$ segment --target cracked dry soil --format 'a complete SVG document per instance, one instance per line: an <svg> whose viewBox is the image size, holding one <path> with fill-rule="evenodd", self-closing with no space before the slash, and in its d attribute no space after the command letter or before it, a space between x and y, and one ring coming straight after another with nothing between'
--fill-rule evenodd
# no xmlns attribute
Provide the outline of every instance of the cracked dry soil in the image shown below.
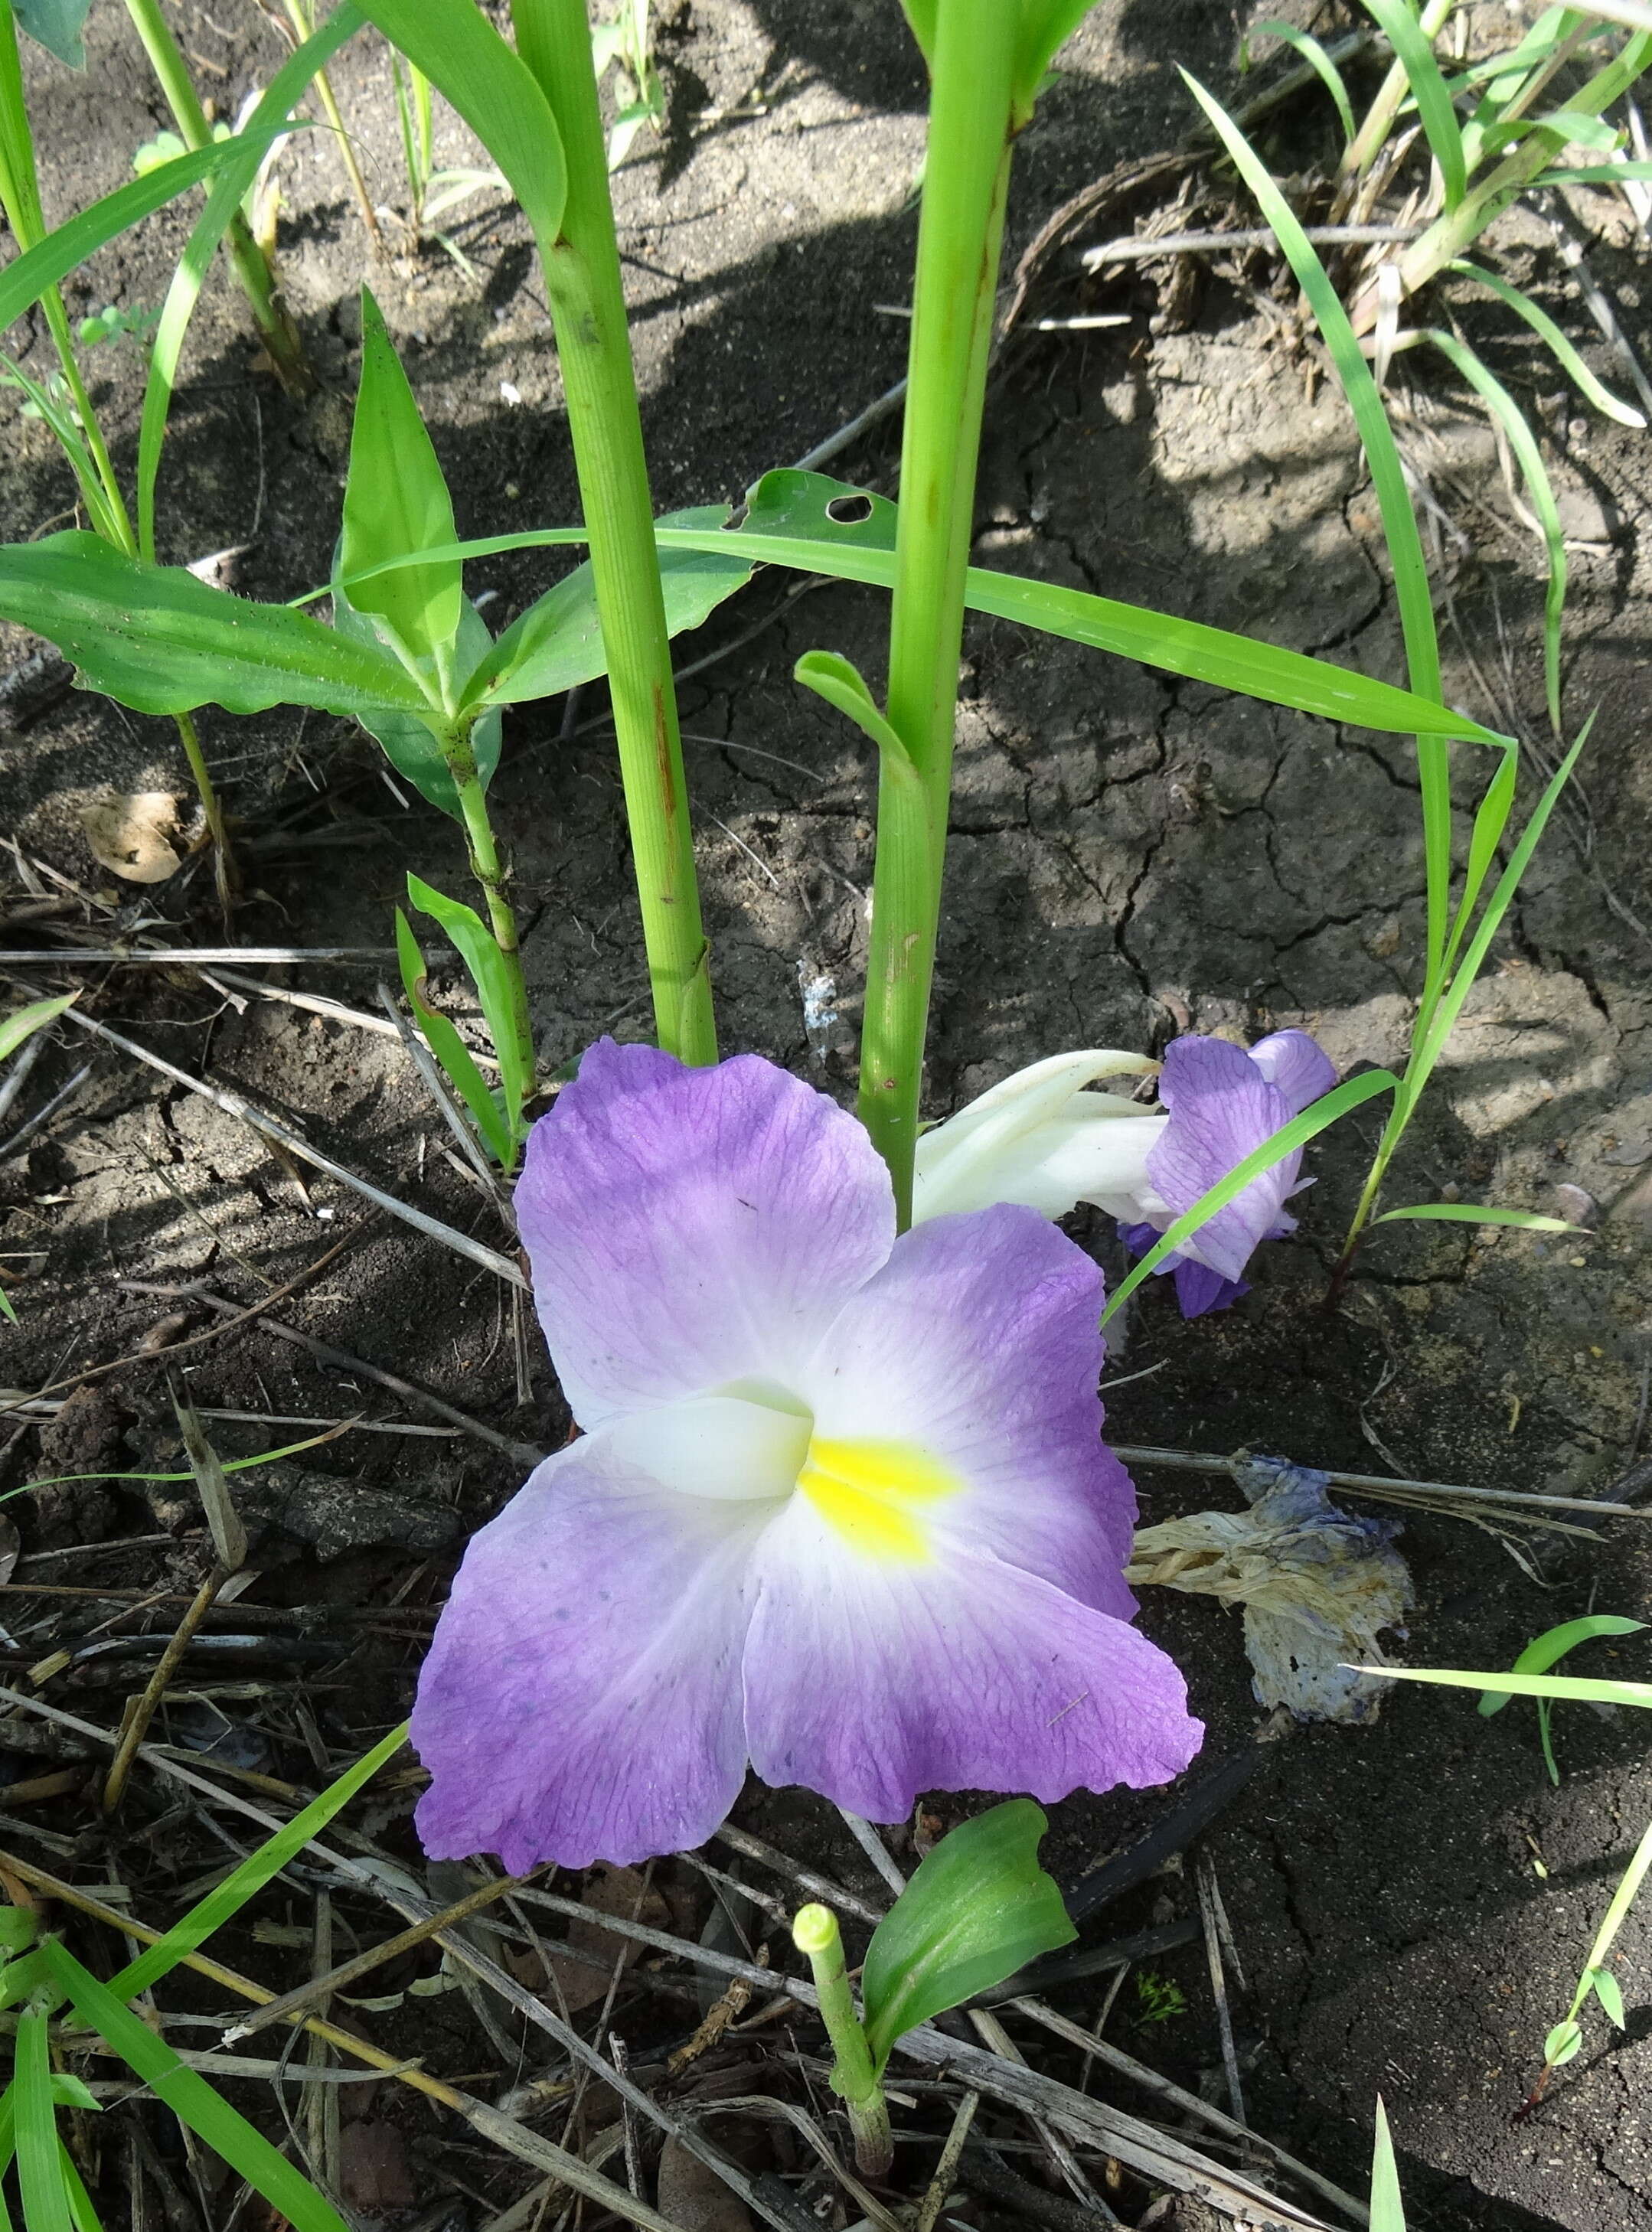
<svg viewBox="0 0 1652 2232"><path fill-rule="evenodd" d="M1548 412L1546 446L1580 539L1568 634L1567 710L1599 708L1582 782L1557 821L1470 1000L1389 1197L1440 1196L1575 1211L1594 1203L1588 1234L1558 1240L1471 1228L1393 1227L1374 1241L1334 1311L1325 1278L1371 1145L1357 1121L1317 1152L1299 1242L1269 1250L1233 1314L1184 1326L1155 1291L1130 1313L1109 1369L1110 1429L1120 1441L1228 1452L1243 1446L1358 1471L1590 1495L1642 1479L1636 1462L1652 1348L1645 710L1652 574L1641 531L1651 474L1637 438ZM1633 1916L1617 1943L1629 2028L1597 2019L1541 2113L1512 2122L1612 1885L1652 1807L1640 1727L1571 1708L1558 1717L1563 1781L1545 1781L1531 1716L1485 1722L1468 1700L1405 1691L1376 1727L1262 1733L1261 1765L1209 1841L1246 1969L1241 2048L1252 2122L1345 2183L1359 2187L1380 2091L1417 2224L1632 2232L1652 2225L1652 1924ZM1013 1067L1076 1043L1156 1046L1185 1029L1311 1028L1344 1068L1400 1057L1422 940L1421 834L1415 771L1404 741L1326 725L975 622L967 644L947 900L928 1093L933 1113ZM764 466L793 459L889 385L901 367L922 91L885 0L705 0L666 7L661 51L673 96L667 141L616 183L660 508L732 495ZM1023 341L1006 355L989 409L976 558L1246 630L1397 678L1403 670L1369 492L1344 412L1277 322L1214 283L1157 320L1162 270L1138 271L1105 297L1133 322L1118 331ZM276 1315L436 1391L509 1437L553 1443L567 1425L537 1337L528 1343L534 1398L520 1407L500 1298L478 1275L328 1184L304 1184L207 1102L104 1054L65 1113L0 1175L21 1326L5 1378L31 1387L128 1354L166 1316L204 1327L192 1300L131 1291L199 1280L244 1304L280 1285L341 1233L360 1235L325 1275ZM405 353L455 490L462 531L576 516L553 349L525 236L515 216L485 201L458 227L473 281L442 256L371 269L333 157L318 133L294 144L285 170L284 283L303 325L321 386L306 406L281 399L251 369L236 308L215 286L174 413L166 555L244 545L237 584L250 594L290 596L324 574L347 444L359 321L353 290L369 276ZM871 771L858 743L797 690L790 668L816 645L881 666L878 601L766 578L685 647L684 719L725 1046L760 1048L846 1098L870 869ZM243 820L248 939L382 946L406 866L459 889L464 862L452 827L393 796L346 724L281 712L254 723L208 714L216 770ZM647 1011L619 795L599 694L523 710L508 727L496 814L514 860L545 1070L601 1031L642 1034ZM484 1207L442 1159L442 1132L393 1041L182 974L94 976L90 1009L196 1072L248 1092L378 1181L485 1236ZM465 1439L359 1435L262 1477L263 1601L437 1603L463 1534L496 1509L518 1476ZM1232 23L1198 0L1106 0L1075 42L1019 159L1012 255L1069 193L1115 163L1174 145L1187 128L1174 59L1233 89ZM1413 1664L1500 1666L1536 1632L1592 1606L1639 1615L1652 1568L1638 1523L1506 1541L1464 1523L1420 1516L1408 1525L1418 1604L1402 1651ZM1409 389L1415 437L1473 542L1444 603L1447 695L1543 736L1539 585L1486 438L1420 368ZM182 787L166 728L76 696L3 743L5 830L95 893L109 879L90 862L76 811L101 788ZM49 204L59 213L120 182L128 149L161 120L117 10L94 8L83 84L33 60ZM59 1570L136 1586L193 1571L188 1544L101 1553L87 1546L195 1522L172 1489L56 1488L14 1507L26 1547L76 1549ZM159 1374L133 1366L76 1397L54 1425L9 1445L7 1485L42 1474L166 1469L177 1461ZM375 1399L262 1327L204 1346L187 1374L198 1405L335 1418ZM1208 1604L1150 1599L1142 1614L1187 1671L1214 1762L1254 1741L1259 1718L1234 1622ZM1159 1817L1163 1794L1076 1801L1057 1809L1050 1859L1070 1882ZM1201 1953L1163 1958L1189 2012L1124 2042L1187 2082L1218 2055ZM396 199L393 121L382 49L353 47L335 72L376 191ZM9 538L62 515L70 494L44 436L13 419L0 520ZM266 26L185 5L221 107L268 75L277 55ZM156 302L183 220L107 252L81 301ZM1596 269L1638 341L1648 262L1603 199ZM405 1706L414 1660L393 1644L362 1640L348 1678L386 1722ZM531 554L487 562L472 578L498 626L550 577ZM1144 1515L1157 1519L1225 1498L1221 1482L1143 1469ZM149 893L185 942L216 937L205 885L181 879ZM791 1838L828 1839L819 1809L794 1797L748 1794L748 1818ZM123 462L136 431L134 368L112 354L98 364ZM1104 1929L1189 1910L1175 1877L1109 1911ZM1491 331L1492 359L1525 396L1548 392L1552 373ZM799 976L833 980L838 1026L810 1045ZM301 979L372 1008L373 968L306 971ZM1535 234L1520 251L1568 328L1586 339ZM848 477L886 477L894 462L881 436L838 463ZM53 1051L35 1074L41 1098L86 1057L78 1043ZM120 1681L74 1672L51 1685L61 1703ZM226 1454L264 1446L265 1431L218 1427Z"/></svg>

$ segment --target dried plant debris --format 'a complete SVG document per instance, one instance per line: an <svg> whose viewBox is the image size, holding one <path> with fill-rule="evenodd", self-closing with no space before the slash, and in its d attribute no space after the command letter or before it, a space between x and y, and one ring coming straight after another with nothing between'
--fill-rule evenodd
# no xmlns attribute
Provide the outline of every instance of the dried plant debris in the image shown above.
<svg viewBox="0 0 1652 2232"><path fill-rule="evenodd" d="M163 883L178 872L193 841L180 819L180 800L169 791L107 793L83 808L80 818L88 845L97 864L127 881L146 885Z"/></svg>
<svg viewBox="0 0 1652 2232"><path fill-rule="evenodd" d="M1138 1531L1128 1578L1134 1586L1154 1584L1244 1606L1246 1649L1253 1668L1253 1693L1264 1707L1284 1706L1303 1721L1374 1722L1385 1684L1344 1662L1383 1663L1379 1632L1396 1629L1415 1599L1408 1567L1392 1544L1401 1522L1351 1515L1329 1500L1327 1474L1260 1457L1236 1468L1235 1478L1252 1502L1246 1513L1204 1512Z"/></svg>

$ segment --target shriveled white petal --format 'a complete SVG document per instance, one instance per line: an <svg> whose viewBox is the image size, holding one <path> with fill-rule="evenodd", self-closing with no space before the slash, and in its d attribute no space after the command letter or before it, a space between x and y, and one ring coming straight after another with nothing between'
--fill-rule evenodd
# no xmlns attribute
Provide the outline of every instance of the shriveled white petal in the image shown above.
<svg viewBox="0 0 1652 2232"><path fill-rule="evenodd" d="M914 1221L1007 1203L1028 1206L1051 1218L1061 1217L1083 1199L1127 1220L1143 1218L1152 1190L1146 1176L1146 1156L1165 1126L1164 1115L1115 1095L1090 1093L1081 1089L1099 1077L1152 1072L1158 1067L1148 1057L1112 1050L1080 1050L1049 1058L1005 1080L953 1118L920 1136L915 1154Z"/></svg>
<svg viewBox="0 0 1652 2232"><path fill-rule="evenodd" d="M812 1424L807 1414L728 1394L713 1394L634 1412L604 1428L604 1442L621 1461L685 1495L728 1501L785 1497L795 1485L808 1448Z"/></svg>

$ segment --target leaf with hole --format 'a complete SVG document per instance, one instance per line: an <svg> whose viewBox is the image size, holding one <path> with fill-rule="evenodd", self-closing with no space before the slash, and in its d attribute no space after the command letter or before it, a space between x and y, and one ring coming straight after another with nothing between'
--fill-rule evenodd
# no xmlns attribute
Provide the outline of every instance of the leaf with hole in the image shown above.
<svg viewBox="0 0 1652 2232"><path fill-rule="evenodd" d="M899 2037L934 2015L1002 1982L1037 1956L1071 1942L1077 1936L1055 1884L1038 1864L1037 1849L1049 1824L1041 1808L1028 1798L1007 1801L952 1830L926 1857L872 1937L862 1976L866 2032L879 2075Z"/></svg>

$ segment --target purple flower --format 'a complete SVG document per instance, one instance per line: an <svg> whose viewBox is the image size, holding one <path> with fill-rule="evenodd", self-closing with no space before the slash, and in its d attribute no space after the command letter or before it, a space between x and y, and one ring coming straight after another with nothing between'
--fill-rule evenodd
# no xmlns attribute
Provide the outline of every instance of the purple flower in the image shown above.
<svg viewBox="0 0 1652 2232"><path fill-rule="evenodd" d="M1145 1155L1145 1170L1157 1199L1143 1201L1141 1222L1120 1223L1121 1236L1133 1253L1142 1254L1221 1177L1333 1086L1337 1072L1329 1059L1305 1032L1288 1030L1266 1037L1248 1051L1220 1040L1193 1036L1178 1039L1167 1049L1159 1091L1170 1120ZM1159 1267L1173 1274L1184 1316L1226 1307L1249 1289L1241 1274L1259 1243L1288 1236L1297 1226L1283 1203L1312 1180L1301 1180L1299 1148L1251 1183Z"/></svg>
<svg viewBox="0 0 1652 2232"><path fill-rule="evenodd" d="M750 1764L771 1784L801 1783L873 1820L901 1819L925 1788L990 1788L1057 1799L1075 1788L1162 1783L1186 1767L1202 1736L1174 1664L1129 1625L1135 1602L1122 1580L1135 1511L1128 1476L1099 1439L1100 1272L1035 1210L1011 1205L938 1219L897 1239L888 1178L861 1126L803 1083L751 1055L695 1071L654 1050L602 1041L532 1134L516 1202L551 1356L584 1437L550 1457L469 1547L420 1677L413 1738L433 1777L417 1824L432 1856L498 1852L507 1868L628 1860L702 1842L727 1814Z"/></svg>

